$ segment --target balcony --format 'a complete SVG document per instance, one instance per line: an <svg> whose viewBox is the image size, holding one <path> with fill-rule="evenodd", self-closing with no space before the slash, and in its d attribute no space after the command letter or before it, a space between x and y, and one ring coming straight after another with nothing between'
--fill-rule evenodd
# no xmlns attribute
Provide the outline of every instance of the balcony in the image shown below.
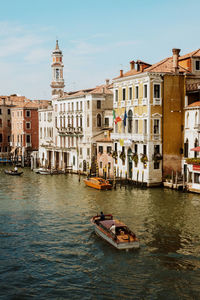
<svg viewBox="0 0 200 300"><path fill-rule="evenodd" d="M26 143L26 147L29 148L27 147L32 147L32 143Z"/></svg>
<svg viewBox="0 0 200 300"><path fill-rule="evenodd" d="M162 103L162 99L160 98L153 98L153 105L161 105Z"/></svg>
<svg viewBox="0 0 200 300"><path fill-rule="evenodd" d="M125 101L123 99L121 102L121 108L125 107Z"/></svg>
<svg viewBox="0 0 200 300"><path fill-rule="evenodd" d="M196 129L199 133L200 131L200 124L196 124L194 125L194 129Z"/></svg>
<svg viewBox="0 0 200 300"><path fill-rule="evenodd" d="M147 105L147 98L143 98L142 101L142 105Z"/></svg>

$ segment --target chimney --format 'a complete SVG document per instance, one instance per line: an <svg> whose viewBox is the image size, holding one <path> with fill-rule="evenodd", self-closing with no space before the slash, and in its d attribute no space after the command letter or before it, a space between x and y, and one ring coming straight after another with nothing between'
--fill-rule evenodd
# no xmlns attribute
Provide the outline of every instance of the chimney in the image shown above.
<svg viewBox="0 0 200 300"><path fill-rule="evenodd" d="M178 59L180 51L180 49L174 48L172 49L173 57L173 70L175 73L179 73Z"/></svg>
<svg viewBox="0 0 200 300"><path fill-rule="evenodd" d="M109 85L109 79L106 79L106 85Z"/></svg>
<svg viewBox="0 0 200 300"><path fill-rule="evenodd" d="M123 77L123 70L120 70L120 77Z"/></svg>
<svg viewBox="0 0 200 300"><path fill-rule="evenodd" d="M130 61L130 69L133 70L135 69L135 61Z"/></svg>

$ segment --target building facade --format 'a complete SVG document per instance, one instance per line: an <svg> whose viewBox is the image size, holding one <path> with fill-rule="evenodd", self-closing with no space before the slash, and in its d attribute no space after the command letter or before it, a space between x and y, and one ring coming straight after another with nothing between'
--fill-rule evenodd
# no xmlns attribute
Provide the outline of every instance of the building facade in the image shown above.
<svg viewBox="0 0 200 300"><path fill-rule="evenodd" d="M151 65L142 61L130 62L130 70L124 74L121 69L120 76L113 80L114 105L114 117L115 119L114 132L111 136L114 142L114 150L116 155L115 166L118 173L123 177L127 177L137 182L142 182L150 186L162 184L163 178L173 170L181 172L181 162L182 156L181 147L183 143L183 133L184 113L183 111L185 98L185 76L191 72L179 65L178 61L180 49L173 49L173 56L165 59L158 63Z"/></svg>

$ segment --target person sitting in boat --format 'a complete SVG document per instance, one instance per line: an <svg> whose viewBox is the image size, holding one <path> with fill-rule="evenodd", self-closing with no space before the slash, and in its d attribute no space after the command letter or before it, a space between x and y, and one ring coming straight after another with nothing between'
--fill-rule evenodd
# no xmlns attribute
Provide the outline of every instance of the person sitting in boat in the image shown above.
<svg viewBox="0 0 200 300"><path fill-rule="evenodd" d="M17 166L14 167L14 172L17 172L18 170Z"/></svg>
<svg viewBox="0 0 200 300"><path fill-rule="evenodd" d="M105 216L101 210L100 217L101 222L102 221L105 220Z"/></svg>
<svg viewBox="0 0 200 300"><path fill-rule="evenodd" d="M115 235L116 233L116 228L114 224L110 227L111 232Z"/></svg>

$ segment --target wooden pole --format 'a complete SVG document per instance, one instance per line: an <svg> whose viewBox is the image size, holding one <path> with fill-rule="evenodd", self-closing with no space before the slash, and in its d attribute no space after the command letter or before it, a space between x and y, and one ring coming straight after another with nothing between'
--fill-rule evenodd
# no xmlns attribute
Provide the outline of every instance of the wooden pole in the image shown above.
<svg viewBox="0 0 200 300"><path fill-rule="evenodd" d="M136 184L138 185L139 174L139 170L137 170L137 180Z"/></svg>
<svg viewBox="0 0 200 300"><path fill-rule="evenodd" d="M114 167L114 177L113 184L115 191L116 189L116 167Z"/></svg>
<svg viewBox="0 0 200 300"><path fill-rule="evenodd" d="M79 183L80 181L80 169L79 171Z"/></svg>
<svg viewBox="0 0 200 300"><path fill-rule="evenodd" d="M120 189L122 185L122 169L120 172Z"/></svg>

